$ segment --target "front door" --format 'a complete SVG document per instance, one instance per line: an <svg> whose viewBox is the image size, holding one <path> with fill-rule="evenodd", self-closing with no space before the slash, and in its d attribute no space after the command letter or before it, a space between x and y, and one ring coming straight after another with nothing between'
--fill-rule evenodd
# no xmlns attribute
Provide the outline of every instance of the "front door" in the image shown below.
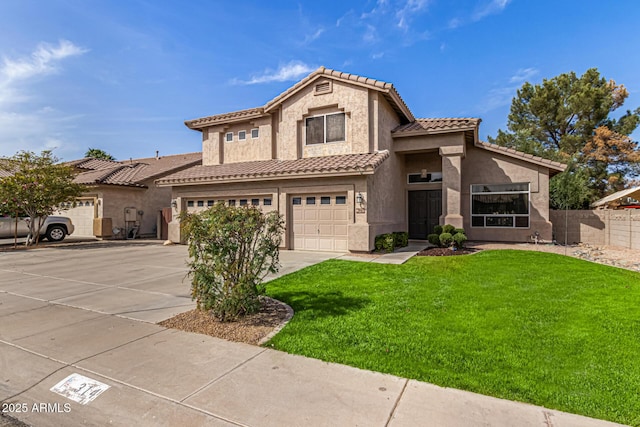
<svg viewBox="0 0 640 427"><path fill-rule="evenodd" d="M418 190L418 191L408 191L408 217L409 227L408 231L410 239L426 239L428 234L433 233L433 229L439 222L439 218L442 211L442 190Z"/></svg>

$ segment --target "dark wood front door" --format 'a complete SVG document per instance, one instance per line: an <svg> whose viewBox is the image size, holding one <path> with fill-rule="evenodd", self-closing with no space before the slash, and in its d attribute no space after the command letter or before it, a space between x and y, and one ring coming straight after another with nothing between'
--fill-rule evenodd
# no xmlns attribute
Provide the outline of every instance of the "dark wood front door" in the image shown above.
<svg viewBox="0 0 640 427"><path fill-rule="evenodd" d="M409 238L414 239L426 239L427 235L433 232L434 225L438 225L440 216L442 211L442 190L418 190L418 191L408 191L408 204Z"/></svg>

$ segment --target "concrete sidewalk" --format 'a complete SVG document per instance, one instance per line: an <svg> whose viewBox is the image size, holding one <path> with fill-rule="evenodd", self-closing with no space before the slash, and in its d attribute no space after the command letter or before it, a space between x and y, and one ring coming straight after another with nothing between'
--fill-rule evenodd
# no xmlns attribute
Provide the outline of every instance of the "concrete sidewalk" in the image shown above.
<svg viewBox="0 0 640 427"><path fill-rule="evenodd" d="M185 248L154 245L116 245L94 244L79 249L58 247L38 250L26 256L26 252L0 253L0 396L5 414L35 426L90 425L141 426L395 426L606 426L615 424L518 403L284 353L266 348L225 341L207 336L167 329L153 323L191 306L187 285L183 284ZM54 392L50 389L73 373L109 385L108 389L87 404L80 404ZM287 272L339 255L315 253L289 253L283 257Z"/></svg>

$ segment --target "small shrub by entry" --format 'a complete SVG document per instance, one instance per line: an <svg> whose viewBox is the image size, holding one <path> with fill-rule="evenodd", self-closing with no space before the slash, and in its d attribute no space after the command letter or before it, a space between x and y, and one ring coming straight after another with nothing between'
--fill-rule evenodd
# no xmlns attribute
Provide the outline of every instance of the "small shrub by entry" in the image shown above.
<svg viewBox="0 0 640 427"><path fill-rule="evenodd" d="M467 238L463 228L455 228L453 225L447 224L443 226L438 225L434 227L434 233L427 236L427 240L432 244L436 246L445 248L452 247L455 249L459 249L463 248Z"/></svg>

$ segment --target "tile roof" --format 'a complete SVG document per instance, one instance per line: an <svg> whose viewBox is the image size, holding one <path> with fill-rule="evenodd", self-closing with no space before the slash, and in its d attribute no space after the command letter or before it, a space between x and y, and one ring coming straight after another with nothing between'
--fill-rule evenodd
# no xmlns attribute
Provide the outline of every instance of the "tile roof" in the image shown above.
<svg viewBox="0 0 640 427"><path fill-rule="evenodd" d="M196 129L220 123L226 123L260 117L267 115L262 107L253 108L215 115L191 120L185 121L186 126L192 129Z"/></svg>
<svg viewBox="0 0 640 427"><path fill-rule="evenodd" d="M456 131L471 130L475 129L482 120L478 118L419 118L412 122L397 127L391 132L395 136L405 136L418 134L422 134L446 132Z"/></svg>
<svg viewBox="0 0 640 427"><path fill-rule="evenodd" d="M89 185L103 184L136 187L147 187L144 181L157 177L169 174L188 167L200 164L202 160L202 152L157 157L134 159L127 161L101 161L97 159L83 159L67 163L83 171L76 176L73 182Z"/></svg>
<svg viewBox="0 0 640 427"><path fill-rule="evenodd" d="M565 170L566 166L565 164L523 152L510 148L504 147L499 145L481 141L475 142L475 145L480 148L490 151L503 154L508 156L526 161L532 163L547 167L558 172L561 172Z"/></svg>
<svg viewBox="0 0 640 427"><path fill-rule="evenodd" d="M105 169L111 168L120 164L120 162L111 160L92 158L88 157L82 159L66 162L64 163L67 165L72 166L78 169L92 170Z"/></svg>
<svg viewBox="0 0 640 427"><path fill-rule="evenodd" d="M389 152L385 150L380 152L361 154L350 154L307 158L292 160L268 160L193 167L176 173L157 180L156 183L160 185L169 185L199 183L210 183L242 180L283 178L312 176L318 174L325 176L330 174L341 175L358 173L371 174L383 161L389 157Z"/></svg>
<svg viewBox="0 0 640 427"><path fill-rule="evenodd" d="M267 102L265 106L216 115L185 121L185 125L192 129L199 129L213 124L234 122L268 115L270 111L279 105L285 100L317 78L324 77L354 84L376 90L382 93L390 104L403 120L410 122L414 120L413 115L404 101L392 84L374 79L334 70L323 67L322 66L279 95Z"/></svg>

